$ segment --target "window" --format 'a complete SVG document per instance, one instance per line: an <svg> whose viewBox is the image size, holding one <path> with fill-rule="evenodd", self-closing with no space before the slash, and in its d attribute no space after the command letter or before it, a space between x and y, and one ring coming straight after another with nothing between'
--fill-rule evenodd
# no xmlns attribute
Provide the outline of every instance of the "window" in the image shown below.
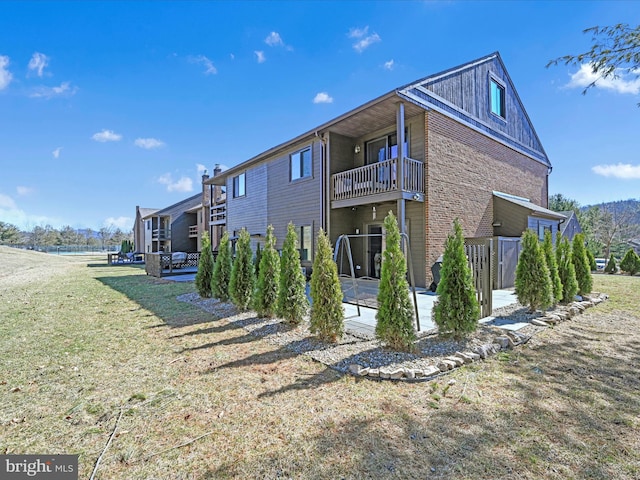
<svg viewBox="0 0 640 480"><path fill-rule="evenodd" d="M381 137L366 143L366 164L372 164L392 159L398 157L398 145L397 134L393 133L383 137ZM409 157L408 144L408 129L405 129L405 138L403 154L405 157Z"/></svg>
<svg viewBox="0 0 640 480"><path fill-rule="evenodd" d="M246 175L247 174L243 173L239 175L234 177L233 178L233 197L235 198L245 196L246 192Z"/></svg>
<svg viewBox="0 0 640 480"><path fill-rule="evenodd" d="M490 81L490 105L492 113L506 119L505 112L505 87L492 78Z"/></svg>
<svg viewBox="0 0 640 480"><path fill-rule="evenodd" d="M307 148L295 153L290 156L290 177L291 181L303 178L311 177L312 173L312 163L311 148Z"/></svg>
<svg viewBox="0 0 640 480"><path fill-rule="evenodd" d="M307 260L311 260L312 239L312 235L311 226L307 225L308 226L301 226L299 231L300 257L303 261Z"/></svg>

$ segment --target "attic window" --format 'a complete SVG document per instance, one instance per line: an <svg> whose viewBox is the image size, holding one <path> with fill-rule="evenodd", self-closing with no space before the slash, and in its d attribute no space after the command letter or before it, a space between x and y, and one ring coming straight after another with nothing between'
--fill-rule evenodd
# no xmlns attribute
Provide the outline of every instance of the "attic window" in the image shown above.
<svg viewBox="0 0 640 480"><path fill-rule="evenodd" d="M496 115L502 118L506 118L505 111L505 87L497 81L491 77L490 82L490 104L491 112Z"/></svg>

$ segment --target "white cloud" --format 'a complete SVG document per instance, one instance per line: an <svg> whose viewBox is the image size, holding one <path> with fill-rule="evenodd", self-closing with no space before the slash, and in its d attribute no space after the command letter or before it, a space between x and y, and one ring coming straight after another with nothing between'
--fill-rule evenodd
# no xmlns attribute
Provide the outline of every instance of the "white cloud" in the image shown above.
<svg viewBox="0 0 640 480"><path fill-rule="evenodd" d="M384 63L383 68L390 71L391 70L393 70L394 66L394 60L392 59Z"/></svg>
<svg viewBox="0 0 640 480"><path fill-rule="evenodd" d="M63 82L60 86L54 87L48 87L42 86L35 89L29 96L33 98L50 98L58 96L67 96L65 97L73 96L78 90L78 86L71 87L70 82Z"/></svg>
<svg viewBox="0 0 640 480"><path fill-rule="evenodd" d="M48 66L49 58L44 54L37 52L35 52L29 62L28 67L30 71L35 71L38 77L42 77L44 69Z"/></svg>
<svg viewBox="0 0 640 480"><path fill-rule="evenodd" d="M614 165L598 165L593 167L592 171L597 174L606 177L611 177L623 179L640 179L640 165L635 165L619 163Z"/></svg>
<svg viewBox="0 0 640 480"><path fill-rule="evenodd" d="M361 29L359 28L351 28L348 35L349 38L361 38L368 34L368 26L365 27Z"/></svg>
<svg viewBox="0 0 640 480"><path fill-rule="evenodd" d="M134 142L135 146L145 149L154 149L159 148L165 146L165 143L160 140L153 138L137 138Z"/></svg>
<svg viewBox="0 0 640 480"><path fill-rule="evenodd" d="M207 75L218 74L217 70L213 63L210 59L203 55L193 56L189 57L189 61L192 63L203 65L205 68L204 74Z"/></svg>
<svg viewBox="0 0 640 480"><path fill-rule="evenodd" d="M123 138L121 134L117 134L111 130L103 129L102 131L94 134L91 138L96 141L101 142L119 141Z"/></svg>
<svg viewBox="0 0 640 480"><path fill-rule="evenodd" d="M293 47L285 44L282 38L278 32L272 31L265 39L265 43L271 47L283 47L289 51L293 51Z"/></svg>
<svg viewBox="0 0 640 480"><path fill-rule="evenodd" d="M127 231L131 230L131 228L134 222L134 218L123 216L118 217L108 217L103 223L103 227L110 227L119 228L120 230Z"/></svg>
<svg viewBox="0 0 640 480"><path fill-rule="evenodd" d="M284 46L284 43L279 33L273 31L266 37L265 42L266 44L272 47L277 46Z"/></svg>
<svg viewBox="0 0 640 480"><path fill-rule="evenodd" d="M168 192L189 192L193 191L193 181L191 178L183 176L178 180L175 181L170 173L166 173L159 177L157 181L161 184L166 185Z"/></svg>
<svg viewBox="0 0 640 480"><path fill-rule="evenodd" d="M351 28L347 37L351 38L358 39L352 46L358 53L361 53L371 45L374 43L380 42L381 40L380 36L376 33L368 34L369 27L367 26L363 28Z"/></svg>
<svg viewBox="0 0 640 480"><path fill-rule="evenodd" d="M595 87L615 91L616 93L638 95L640 92L640 71L634 70L632 71L628 70L624 71L618 70L616 73L616 78L609 77L604 79L597 73L593 73L591 64L582 64L577 72L571 75L571 79L565 87L574 88L585 88L595 82Z"/></svg>
<svg viewBox="0 0 640 480"><path fill-rule="evenodd" d="M264 63L266 60L266 58L263 51L254 51L255 54L257 58L257 62L260 63Z"/></svg>
<svg viewBox="0 0 640 480"><path fill-rule="evenodd" d="M333 98L326 92L321 92L317 93L313 100L314 105L315 104L326 103L333 103Z"/></svg>
<svg viewBox="0 0 640 480"><path fill-rule="evenodd" d="M57 147L53 152L52 150L52 154L54 158L58 159L60 155L62 148L63 147Z"/></svg>
<svg viewBox="0 0 640 480"><path fill-rule="evenodd" d="M0 210L7 209L12 210L17 208L16 204L12 198L6 195L0 193Z"/></svg>
<svg viewBox="0 0 640 480"><path fill-rule="evenodd" d="M17 186L16 189L17 193L21 196L25 196L30 194L34 191L33 188L28 187L24 186Z"/></svg>
<svg viewBox="0 0 640 480"><path fill-rule="evenodd" d="M201 164L196 164L197 172L199 176L202 176L207 170L206 166Z"/></svg>
<svg viewBox="0 0 640 480"><path fill-rule="evenodd" d="M8 86L12 79L12 75L7 68L10 62L9 57L0 55L0 90L4 89Z"/></svg>

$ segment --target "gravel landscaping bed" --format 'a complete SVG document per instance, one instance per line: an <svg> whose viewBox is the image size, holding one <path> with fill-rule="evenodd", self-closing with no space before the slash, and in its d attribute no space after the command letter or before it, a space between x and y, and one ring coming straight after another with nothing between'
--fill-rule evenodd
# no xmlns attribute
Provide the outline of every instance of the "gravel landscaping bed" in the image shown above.
<svg viewBox="0 0 640 480"><path fill-rule="evenodd" d="M386 348L376 339L348 330L340 341L335 344L322 342L310 333L308 319L295 328L277 319L257 318L255 312L238 312L233 304L213 299L203 299L196 292L178 296L179 301L190 303L229 322L237 324L252 334L296 353L306 355L340 372L348 372L361 376L398 379L423 379L430 378L462 365L525 342L533 335L548 326L529 324L515 333L493 326L481 324L476 331L460 341L438 336L436 331L428 333L417 339L415 353L398 352ZM526 308L518 303L494 310L493 315L497 319L509 319L514 322L528 323L534 320L549 319L556 311L563 312L572 309L583 311L590 301L585 301L581 310L574 304L558 307L553 311L529 313ZM574 311L564 316L568 317L580 312ZM593 298L600 299L600 294L593 294Z"/></svg>

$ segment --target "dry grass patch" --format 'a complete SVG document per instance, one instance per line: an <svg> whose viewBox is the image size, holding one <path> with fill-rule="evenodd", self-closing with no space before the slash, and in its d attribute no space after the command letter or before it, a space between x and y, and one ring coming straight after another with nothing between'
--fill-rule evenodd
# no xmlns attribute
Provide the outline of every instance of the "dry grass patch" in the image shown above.
<svg viewBox="0 0 640 480"><path fill-rule="evenodd" d="M103 456L97 479L310 478L637 478L640 474L639 378L640 324L638 299L626 299L627 277L620 277L613 283L594 287L611 294L610 301L534 337L526 346L464 368L429 383L413 384L369 381L342 375L318 363L252 336L234 322L234 315L216 316L176 300L177 295L193 292L193 285L172 283L147 277L139 267L93 266L70 259L45 264L51 276L13 288L0 280L0 343L3 359L0 381L0 452L5 453L79 453L81 478L87 478L123 411L112 445Z"/></svg>

